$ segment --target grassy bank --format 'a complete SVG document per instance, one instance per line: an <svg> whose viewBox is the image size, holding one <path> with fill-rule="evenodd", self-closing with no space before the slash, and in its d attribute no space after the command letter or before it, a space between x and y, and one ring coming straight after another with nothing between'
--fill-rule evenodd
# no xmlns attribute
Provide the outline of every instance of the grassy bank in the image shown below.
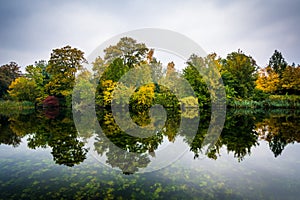
<svg viewBox="0 0 300 200"><path fill-rule="evenodd" d="M300 96L294 95L271 95L266 99L261 101L247 100L236 100L232 101L229 103L229 107L238 108L276 108L274 109L283 108L296 109L300 109Z"/></svg>

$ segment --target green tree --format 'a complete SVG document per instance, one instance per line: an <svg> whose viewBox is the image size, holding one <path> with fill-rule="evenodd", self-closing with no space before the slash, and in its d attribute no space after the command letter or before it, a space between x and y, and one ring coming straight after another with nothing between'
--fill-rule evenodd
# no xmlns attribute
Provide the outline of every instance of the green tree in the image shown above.
<svg viewBox="0 0 300 200"><path fill-rule="evenodd" d="M231 77L231 80L226 80L225 84L230 86L228 87L233 88L236 93L236 97L241 98L247 98L251 97L252 93L254 90L255 86L255 82L257 78L257 66L255 60L250 56L245 55L242 51L239 50L238 52L233 52L227 55L227 58L222 60L222 66L221 71L225 71L227 74L228 72L227 76Z"/></svg>
<svg viewBox="0 0 300 200"><path fill-rule="evenodd" d="M45 90L45 85L49 82L50 76L47 72L46 69L48 65L46 61L44 60L40 60L42 61L35 62L35 64L34 65L30 65L25 68L26 71L25 76L29 79L35 82L37 92L36 101L41 102L47 95L44 90Z"/></svg>
<svg viewBox="0 0 300 200"><path fill-rule="evenodd" d="M269 66L281 77L283 72L287 66L287 63L280 52L276 50L275 50L269 61Z"/></svg>
<svg viewBox="0 0 300 200"><path fill-rule="evenodd" d="M72 102L75 109L80 111L85 109L88 106L92 106L94 103L93 99L94 101L95 88L93 84L93 80L91 72L90 72L87 70L82 70L77 76L76 82L76 86L73 90Z"/></svg>
<svg viewBox="0 0 300 200"><path fill-rule="evenodd" d="M137 43L137 41L132 38L128 37L124 37L120 39L120 40L116 45L112 45L108 47L104 50L105 54L104 59L106 64L107 63L111 63L115 58L119 58L123 59L125 65L128 65L129 67L133 67L133 64L138 63L146 59L147 55L148 49L144 43Z"/></svg>
<svg viewBox="0 0 300 200"><path fill-rule="evenodd" d="M207 55L206 57L200 57L196 55L191 55L187 62L188 66L183 70L183 76L190 84L195 92L195 93L199 100L200 105L210 105L211 101L221 100L220 98L219 100L222 88L223 90L221 78L219 71L220 69L220 60L215 53Z"/></svg>
<svg viewBox="0 0 300 200"><path fill-rule="evenodd" d="M45 89L48 94L52 95L66 99L70 99L75 82L75 73L79 70L83 68L82 64L87 62L82 51L77 49L70 46L66 46L59 49L54 49L51 55L46 71L50 76L49 82L45 85Z"/></svg>
<svg viewBox="0 0 300 200"><path fill-rule="evenodd" d="M92 70L94 71L94 78L99 79L100 79L100 78L104 72L108 65L109 64L105 64L103 59L99 56L98 56L92 64L93 66Z"/></svg>
<svg viewBox="0 0 300 200"><path fill-rule="evenodd" d="M0 98L3 98L7 93L7 89L8 91L9 86L16 78L21 76L20 66L18 66L18 64L14 62L10 62L9 64L2 65L0 68Z"/></svg>
<svg viewBox="0 0 300 200"><path fill-rule="evenodd" d="M125 64L124 65L123 59L119 58L117 58L113 60L105 70L101 78L100 77L100 81L109 80L111 80L115 82L118 82L121 77L126 73L129 71L129 67Z"/></svg>
<svg viewBox="0 0 300 200"><path fill-rule="evenodd" d="M210 98L207 86L203 77L199 72L197 69L197 64L195 63L198 63L198 66L203 66L202 62L203 62L202 58L195 56L197 55L192 55L189 59L189 64L183 71L183 76L189 83L193 89L198 99L200 105L207 105L210 100Z"/></svg>
<svg viewBox="0 0 300 200"><path fill-rule="evenodd" d="M111 45L104 50L105 55L103 60L99 55L92 64L93 64L93 70L95 73L95 78L99 78L106 70L106 75L105 79L113 80L115 81L119 79L124 72L122 67L130 68L128 67L133 67L133 64L137 64L141 61L145 59L148 50L145 45L146 44L141 43L137 43L137 41L129 37L125 37L120 39L120 41L115 45ZM114 73L118 73L117 79L115 78ZM111 68L113 67L118 67L113 69L108 70L107 68ZM118 70L123 70L119 73Z"/></svg>

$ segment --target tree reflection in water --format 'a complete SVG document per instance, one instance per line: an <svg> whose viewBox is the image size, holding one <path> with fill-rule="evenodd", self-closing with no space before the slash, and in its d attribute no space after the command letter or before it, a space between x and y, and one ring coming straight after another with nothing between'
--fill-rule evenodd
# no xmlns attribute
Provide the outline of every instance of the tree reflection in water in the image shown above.
<svg viewBox="0 0 300 200"><path fill-rule="evenodd" d="M269 146L275 157L279 156L287 145L295 142L300 143L300 120L299 113L291 113L293 112L288 113L281 111L283 112L270 114L265 118L256 124L256 130L259 134L261 139L265 140L269 142Z"/></svg>
<svg viewBox="0 0 300 200"><path fill-rule="evenodd" d="M251 149L258 145L260 140L264 140L268 142L269 146L275 157L279 156L287 145L300 142L300 118L298 113L286 111L269 112L263 111L251 112L248 110L230 110L227 115L225 124L221 135L209 152L203 152L203 141L206 135L210 120L210 113L201 112L200 119L196 136L188 134L193 130L189 130L189 126L182 127L179 131L180 123L180 119L185 120L192 119L199 116L192 112L182 113L172 110L167 110L167 118L166 122L160 130L156 130L149 115L148 111L136 113L132 112L130 117L138 126L146 127L155 133L150 137L140 138L127 134L127 131L131 129L130 125L122 125L122 130L116 122L111 110L101 109L97 113L98 121L107 139L96 133L96 138L93 145L96 152L99 156L106 155L106 163L112 167L120 169L123 173L127 174L136 173L139 169L147 167L156 155L155 153L166 137L168 142L173 143L179 137L184 138L184 142L189 145L190 151L194 153L194 158L204 155L212 159L217 159L220 155L220 148L226 148L228 152L232 152L234 156L238 161L242 161L245 157L251 153ZM60 110L53 116L49 117L49 112L45 111L37 111L30 114L15 114L11 115L5 114L0 115L0 144L10 145L16 147L21 143L21 139L26 136L28 141L28 147L32 149L50 147L52 150L53 159L55 163L71 167L82 162L86 159L87 149L84 144L93 136L93 130L86 130L86 133L78 133L74 124L70 110ZM165 120L159 118L155 120L158 124ZM118 147L119 148L112 148L112 144ZM109 139L110 143L106 141ZM136 154L129 154L132 152Z"/></svg>
<svg viewBox="0 0 300 200"><path fill-rule="evenodd" d="M57 164L69 166L73 166L80 163L84 161L86 157L87 149L84 148L84 143L79 140L77 131L71 116L71 112L60 111L59 114L55 111L56 112L45 110L39 111L29 115L25 115L21 114L11 116L4 122L1 123L5 125L5 129L1 129L1 136L6 134L10 132L11 137L17 136L20 137L28 136L28 147L32 149L50 147L52 150L53 159ZM55 113L55 116L51 115L49 118L49 113ZM2 137L0 143L4 143ZM20 143L20 140L17 141Z"/></svg>
<svg viewBox="0 0 300 200"><path fill-rule="evenodd" d="M95 144L95 150L100 155L106 154L107 158L106 163L113 167L117 167L122 170L124 174L129 174L137 172L139 168L146 168L150 162L150 157L155 157L155 151L163 141L164 136L167 137L170 142L173 142L177 134L180 123L180 115L179 111L167 110L167 120L163 127L157 130L157 124L166 121L162 119L154 119L149 116L149 109L142 112L135 113L131 112L131 117L134 122L146 129L145 132L150 131L153 133L151 137L137 137L127 134L134 129L130 123L121 125L123 129L121 129L115 120L111 110L103 109L98 112L99 122L102 130L111 143L105 143L104 135L98 133ZM121 118L128 113L121 109L117 115ZM140 133L141 135L145 135L145 133ZM122 123L122 119L118 121ZM114 148L116 146L119 148Z"/></svg>

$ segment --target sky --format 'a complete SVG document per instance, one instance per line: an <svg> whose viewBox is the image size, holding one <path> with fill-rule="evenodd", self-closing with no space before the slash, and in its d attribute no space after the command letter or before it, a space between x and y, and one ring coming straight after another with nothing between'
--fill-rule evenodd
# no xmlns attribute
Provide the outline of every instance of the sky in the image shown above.
<svg viewBox="0 0 300 200"><path fill-rule="evenodd" d="M288 63L300 64L300 0L260 0L244 1L230 0L226 1L220 0L187 0L183 1L169 0L162 1L158 0L147 1L141 0L90 1L68 0L0 0L0 66L14 60L23 68L39 60L49 60L52 49L60 48L69 45L84 51L87 56L100 44L114 36L127 31L145 28L157 28L171 30L183 34L197 43L208 53L214 52L224 58L228 54L239 49L243 51L246 55L250 55L256 60L258 65L262 67L266 66L275 49L280 51Z"/></svg>

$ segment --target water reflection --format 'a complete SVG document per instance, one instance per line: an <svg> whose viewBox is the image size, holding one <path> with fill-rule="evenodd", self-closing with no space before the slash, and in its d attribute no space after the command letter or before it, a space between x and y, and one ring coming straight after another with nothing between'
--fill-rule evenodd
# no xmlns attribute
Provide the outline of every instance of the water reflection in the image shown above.
<svg viewBox="0 0 300 200"><path fill-rule="evenodd" d="M1 132L0 143L8 144L12 143L12 145L17 146L19 145L22 137L28 136L28 147L32 149L49 147L52 149L51 153L55 162L55 163L69 166L73 166L82 162L85 160L87 151L84 147L84 143L78 139L78 134L71 117L71 113L67 111L58 112L56 111L43 110L27 115L19 114L8 117L4 116L0 116L1 122ZM55 113L55 115L51 115L51 113Z"/></svg>
<svg viewBox="0 0 300 200"><path fill-rule="evenodd" d="M97 114L102 131L96 133L96 140L94 144L96 153L101 156L105 155L107 159L106 159L105 163L112 167L120 168L124 174L131 174L136 172L143 168L146 168L150 163L152 158L156 157L156 151L162 143L165 137L168 136L169 141L173 141L177 133L180 122L180 113L172 112L167 112L167 119L164 126L165 121L164 116L154 115L155 116L160 116L155 119L149 115L148 109L143 112L134 113L134 112L129 113L121 109L115 114L110 110L100 109ZM129 117L142 128L136 129L135 124L129 123L121 119L127 119ZM137 137L137 135L148 136L150 137ZM123 116L125 115L132 115L130 116ZM150 136L149 133L153 133Z"/></svg>
<svg viewBox="0 0 300 200"><path fill-rule="evenodd" d="M93 135L94 137L93 147L98 156L105 157L107 164L114 168L120 169L123 173L127 174L136 173L141 169L149 167L153 159L158 156L158 152L161 147L167 143L174 144L180 140L183 143L193 152L195 160L202 155L212 159L218 159L220 155L220 149L225 147L239 161L243 161L247 155L251 155L251 149L255 147L259 144L259 140L264 140L268 142L269 146L275 157L279 156L287 145L300 142L300 126L299 113L288 111L265 111L233 110L229 111L226 117L225 125L221 135L218 140L208 152L204 152L203 142L208 130L211 114L203 112L200 113L200 121L196 136L191 134L191 126L187 125L180 128L180 123L185 120L189 120L190 124L194 118L199 117L194 112L180 113L179 111L167 110L167 120L159 131L154 128L158 126L153 125L148 112L140 113L131 113L131 117L136 124L147 128L155 133L150 137L139 138L126 133L132 128L123 124L121 129L114 118L111 110L100 109L97 113L98 121L102 129L104 134L100 134L92 130L88 130L78 133L74 125L71 110L47 111L48 110L34 112L30 114L26 114L0 115L0 144L10 145L16 148L20 143L22 138L27 136L28 140L28 147L32 149L50 147L54 162L60 165L73 166L86 160L88 149L85 145ZM154 122L159 123L164 119L157 118Z"/></svg>
<svg viewBox="0 0 300 200"><path fill-rule="evenodd" d="M20 144L21 140L22 137L18 136L15 131L12 130L9 123L9 117L5 116L0 116L0 144L12 145L12 146L16 147Z"/></svg>
<svg viewBox="0 0 300 200"><path fill-rule="evenodd" d="M300 119L299 114L297 117L296 113L279 113L275 114L271 114L266 118L265 118L256 124L256 130L259 134L261 139L268 141L270 149L274 154L275 157L279 156L287 145L291 143L298 142L296 143L300 142Z"/></svg>

